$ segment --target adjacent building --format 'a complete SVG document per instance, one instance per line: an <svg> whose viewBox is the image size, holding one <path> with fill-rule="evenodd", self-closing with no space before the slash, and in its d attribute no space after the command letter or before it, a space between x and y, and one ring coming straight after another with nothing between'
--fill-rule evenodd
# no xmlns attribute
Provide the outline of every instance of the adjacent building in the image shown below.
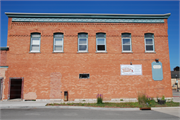
<svg viewBox="0 0 180 120"><path fill-rule="evenodd" d="M5 13L8 17L8 35L7 46L9 46L9 50L7 53L7 64L8 68L4 77L3 86L3 100L19 98L25 100L47 100L51 99L56 100L63 100L76 101L84 99L91 100L96 99L97 94L103 94L104 100L119 100L123 98L132 99L137 98L139 92L143 92L152 97L163 96L168 97L172 97L171 79L168 42L168 24L167 20L170 14L75 14L53 13Z"/></svg>
<svg viewBox="0 0 180 120"><path fill-rule="evenodd" d="M4 87L5 89L5 85L3 88L3 82L6 77L5 74L8 68L6 61L7 61L7 52L9 49L9 47L0 47L0 100L2 100L3 90Z"/></svg>
<svg viewBox="0 0 180 120"><path fill-rule="evenodd" d="M180 71L171 71L171 82L172 88L178 90L176 89L180 87Z"/></svg>

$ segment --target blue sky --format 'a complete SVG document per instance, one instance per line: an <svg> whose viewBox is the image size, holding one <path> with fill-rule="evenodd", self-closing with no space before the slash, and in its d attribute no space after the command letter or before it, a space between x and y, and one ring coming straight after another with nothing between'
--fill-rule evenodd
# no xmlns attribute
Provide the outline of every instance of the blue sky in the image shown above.
<svg viewBox="0 0 180 120"><path fill-rule="evenodd" d="M1 36L1 40L0 46L2 47L7 45L7 35L8 17L3 13L8 12L16 12L37 13L104 13L123 14L160 14L171 13L171 15L168 20L168 35L169 43L170 61L171 71L175 67L180 65L179 52L180 54L179 43L179 1L0 1L1 3Z"/></svg>

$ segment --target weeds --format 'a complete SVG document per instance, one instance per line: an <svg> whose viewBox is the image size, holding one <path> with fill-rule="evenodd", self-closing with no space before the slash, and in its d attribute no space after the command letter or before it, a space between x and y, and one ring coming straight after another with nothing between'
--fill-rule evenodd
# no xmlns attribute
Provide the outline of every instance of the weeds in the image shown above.
<svg viewBox="0 0 180 120"><path fill-rule="evenodd" d="M97 94L96 98L97 96L97 104L103 104L103 95L101 94Z"/></svg>

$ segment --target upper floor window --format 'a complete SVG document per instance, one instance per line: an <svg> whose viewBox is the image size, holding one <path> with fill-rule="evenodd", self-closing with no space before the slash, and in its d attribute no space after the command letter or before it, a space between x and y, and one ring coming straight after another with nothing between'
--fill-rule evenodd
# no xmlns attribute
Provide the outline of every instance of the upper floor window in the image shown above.
<svg viewBox="0 0 180 120"><path fill-rule="evenodd" d="M132 51L131 40L131 34L129 33L122 33L122 52L131 52Z"/></svg>
<svg viewBox="0 0 180 120"><path fill-rule="evenodd" d="M63 33L55 33L54 36L54 40L53 51L56 52L63 52Z"/></svg>
<svg viewBox="0 0 180 120"><path fill-rule="evenodd" d="M99 52L106 52L106 34L104 33L97 33L96 36L96 51Z"/></svg>
<svg viewBox="0 0 180 120"><path fill-rule="evenodd" d="M145 36L145 52L154 52L155 51L154 48L154 34L150 33L146 33Z"/></svg>
<svg viewBox="0 0 180 120"><path fill-rule="evenodd" d="M88 34L86 33L79 33L78 36L78 52L88 52Z"/></svg>
<svg viewBox="0 0 180 120"><path fill-rule="evenodd" d="M39 33L32 33L31 36L31 40L30 51L33 52L40 52L40 46L41 34Z"/></svg>

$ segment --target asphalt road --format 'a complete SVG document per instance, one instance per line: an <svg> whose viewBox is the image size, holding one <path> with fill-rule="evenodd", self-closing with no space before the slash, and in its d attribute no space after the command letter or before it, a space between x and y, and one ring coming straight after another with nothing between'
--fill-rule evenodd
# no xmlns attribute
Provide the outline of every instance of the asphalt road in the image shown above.
<svg viewBox="0 0 180 120"><path fill-rule="evenodd" d="M168 108L167 110L150 110L142 111L138 110L134 111L119 111L99 110L92 110L72 109L7 109L1 110L1 120L93 120L91 119L96 120L179 120L180 118L180 116L178 116L179 110L178 108L174 108L172 109Z"/></svg>

